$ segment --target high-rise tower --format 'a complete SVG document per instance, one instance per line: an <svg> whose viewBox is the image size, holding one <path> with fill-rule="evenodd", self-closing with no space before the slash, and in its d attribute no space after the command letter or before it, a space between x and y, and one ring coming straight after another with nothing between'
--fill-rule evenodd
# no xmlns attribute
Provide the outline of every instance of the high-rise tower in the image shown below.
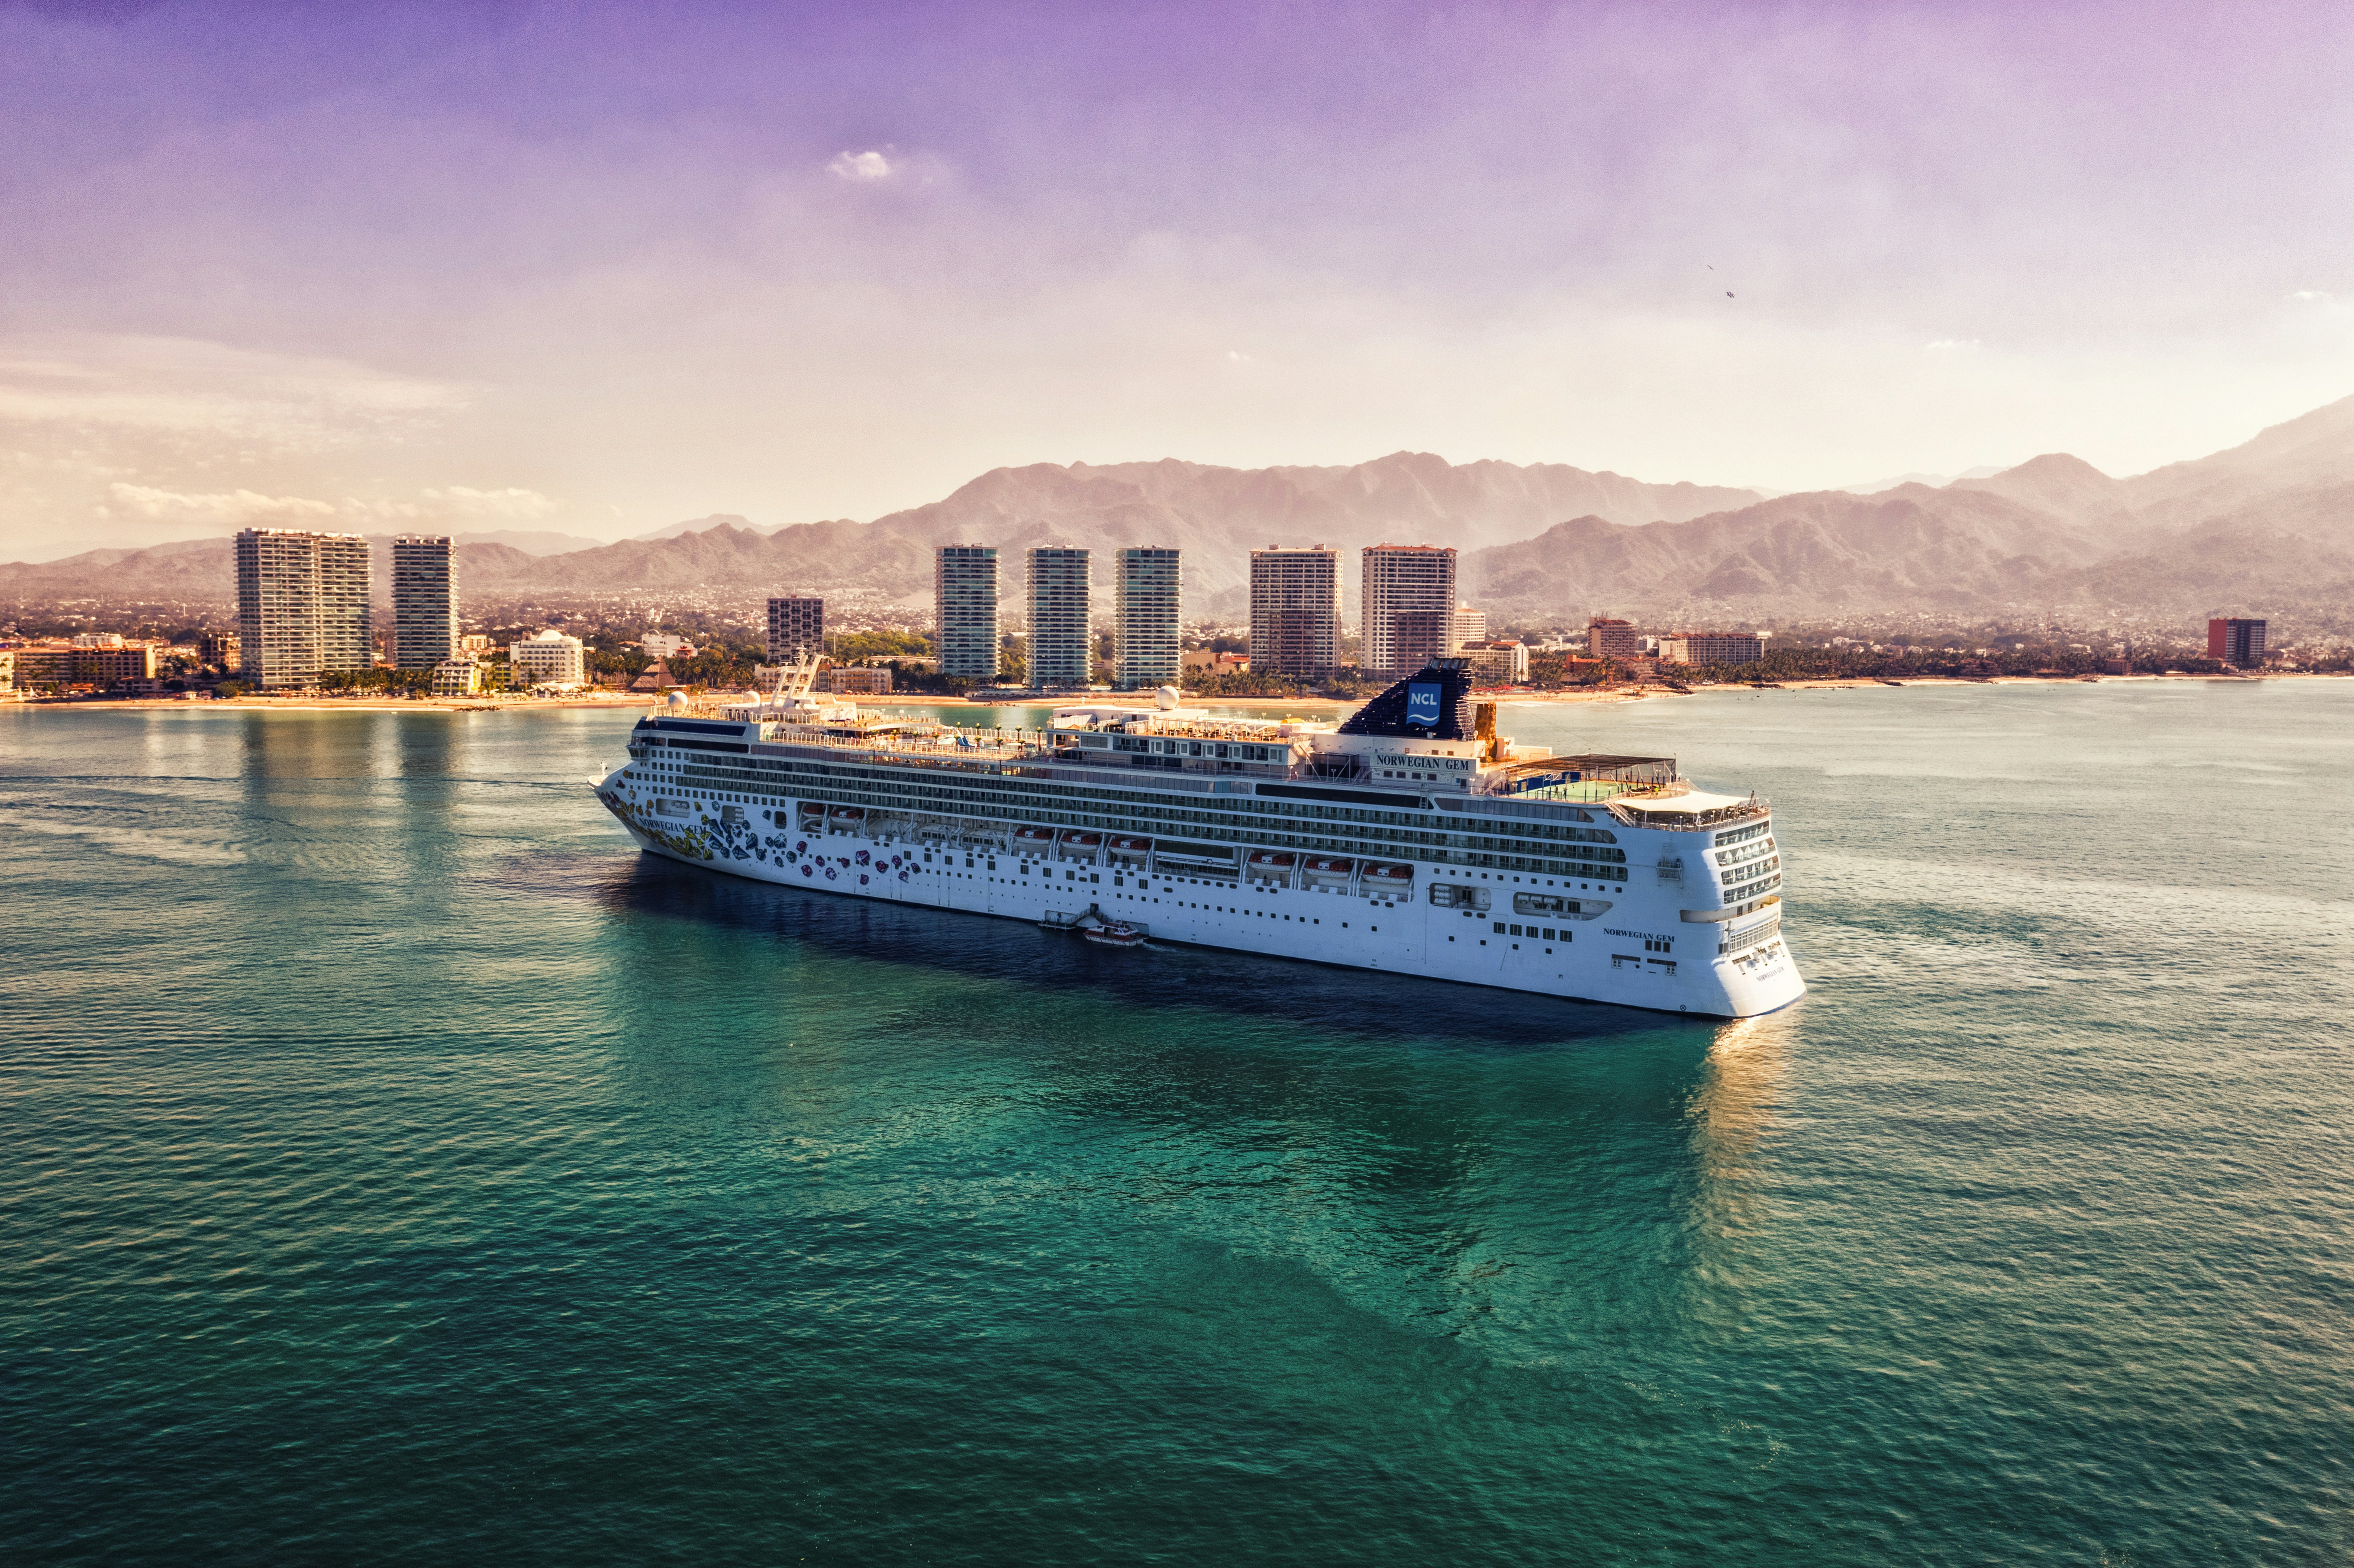
<svg viewBox="0 0 2354 1568"><path fill-rule="evenodd" d="M1363 646L1359 665L1369 673L1405 673L1420 667L1420 662L1399 645L1396 617L1405 611L1446 611L1446 630L1450 638L1456 605L1456 550L1450 546L1378 545L1363 550Z"/></svg>
<svg viewBox="0 0 2354 1568"><path fill-rule="evenodd" d="M445 536L398 536L392 544L394 630L392 663L400 669L429 670L456 653L458 638L457 588L452 539Z"/></svg>
<svg viewBox="0 0 2354 1568"><path fill-rule="evenodd" d="M936 552L936 609L937 645L942 674L992 681L999 672L998 562L995 547L977 546L940 546Z"/></svg>
<svg viewBox="0 0 2354 1568"><path fill-rule="evenodd" d="M1309 548L1271 547L1251 552L1251 667L1254 672L1317 677L1329 673L1338 663L1339 580L1340 551L1320 545Z"/></svg>
<svg viewBox="0 0 2354 1568"><path fill-rule="evenodd" d="M1182 671L1181 610L1182 581L1180 552L1174 548L1132 547L1119 550L1116 616L1116 683L1130 689L1177 683Z"/></svg>
<svg viewBox="0 0 2354 1568"><path fill-rule="evenodd" d="M268 690L316 686L323 673L368 668L372 661L370 567L366 543L361 536L249 527L235 537L241 674Z"/></svg>
<svg viewBox="0 0 2354 1568"><path fill-rule="evenodd" d="M1084 686L1089 683L1091 672L1089 552L1082 547L1042 546L1028 551L1029 635L1029 682L1034 687Z"/></svg>

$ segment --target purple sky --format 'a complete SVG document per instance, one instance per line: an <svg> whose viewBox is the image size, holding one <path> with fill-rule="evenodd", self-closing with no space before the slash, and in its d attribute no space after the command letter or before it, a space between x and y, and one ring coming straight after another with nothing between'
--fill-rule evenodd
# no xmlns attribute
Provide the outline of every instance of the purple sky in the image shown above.
<svg viewBox="0 0 2354 1568"><path fill-rule="evenodd" d="M2344 276L2354 193L2354 12L2345 7L1766 5L1097 6L0 4L0 559L213 533L250 521L543 527L613 536L718 510L768 524L876 514L933 498L992 465L1037 461L1350 462L1402 448L1795 490L2072 450L2115 473L2206 452L2354 389L2354 281Z"/></svg>

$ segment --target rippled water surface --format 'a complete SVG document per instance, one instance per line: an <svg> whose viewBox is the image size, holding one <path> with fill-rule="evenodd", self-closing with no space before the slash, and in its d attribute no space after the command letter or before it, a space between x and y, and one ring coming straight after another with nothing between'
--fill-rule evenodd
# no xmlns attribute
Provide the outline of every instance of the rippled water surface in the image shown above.
<svg viewBox="0 0 2354 1568"><path fill-rule="evenodd" d="M2338 1563L2354 1552L2353 683L2101 684L1741 694L1510 715L1522 740L1675 755L1702 782L1773 796L1792 876L1787 928L1813 994L1774 1018L1723 1026L1203 951L1112 952L988 917L878 908L642 860L589 802L583 778L618 755L627 715L5 711L0 1095L0 1542L15 1561L1344 1562Z"/></svg>

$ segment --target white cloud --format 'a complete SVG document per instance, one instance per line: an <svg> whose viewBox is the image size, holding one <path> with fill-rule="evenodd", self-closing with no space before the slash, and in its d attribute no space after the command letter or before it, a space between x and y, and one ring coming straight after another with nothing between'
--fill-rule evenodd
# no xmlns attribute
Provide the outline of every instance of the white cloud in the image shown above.
<svg viewBox="0 0 2354 1568"><path fill-rule="evenodd" d="M1946 338L1930 341L1924 346L1926 351L1969 353L1978 352L1981 346L1979 340L1974 339L1967 340Z"/></svg>
<svg viewBox="0 0 2354 1568"><path fill-rule="evenodd" d="M853 154L847 151L843 152L827 165L829 171L840 178L852 181L871 181L887 178L893 172L893 165L882 152L871 150Z"/></svg>
<svg viewBox="0 0 2354 1568"><path fill-rule="evenodd" d="M2310 290L2300 290L2287 297L2296 302L2327 303L2333 302L2334 296L2328 292Z"/></svg>
<svg viewBox="0 0 2354 1568"><path fill-rule="evenodd" d="M433 426L471 401L471 389L332 358L258 353L199 340L98 334L65 334L0 343L0 422L167 437L198 432L211 441L232 440L281 454L315 452L408 436Z"/></svg>
<svg viewBox="0 0 2354 1568"><path fill-rule="evenodd" d="M455 518L542 519L560 510L559 503L533 490L513 487L485 492L459 485L423 491L420 496L426 506Z"/></svg>
<svg viewBox="0 0 2354 1568"><path fill-rule="evenodd" d="M223 492L192 493L120 482L108 485L107 499L93 508L97 515L185 527L310 526L338 524L352 528L416 522L510 521L545 518L561 510L558 503L535 491L514 487L488 491L458 486L424 490L415 501L347 498L334 502L298 496L274 496L244 488Z"/></svg>
<svg viewBox="0 0 2354 1568"><path fill-rule="evenodd" d="M341 511L334 503L299 497L274 497L248 489L209 493L191 493L118 482L107 487L111 505L101 503L96 510L101 516L113 517L118 512L141 520L181 524L202 524L226 528L283 524L314 524L337 517Z"/></svg>

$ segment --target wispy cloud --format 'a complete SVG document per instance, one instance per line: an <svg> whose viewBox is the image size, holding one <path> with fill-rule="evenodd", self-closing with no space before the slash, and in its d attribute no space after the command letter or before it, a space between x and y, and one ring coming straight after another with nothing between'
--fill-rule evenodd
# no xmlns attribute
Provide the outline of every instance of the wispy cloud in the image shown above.
<svg viewBox="0 0 2354 1568"><path fill-rule="evenodd" d="M274 496L246 488L217 492L191 493L116 481L92 510L100 519L123 518L179 527L314 526L338 523L352 526L422 522L507 521L542 519L560 510L558 503L535 491L516 487L489 491L460 486L424 490L415 501L350 498L332 501L299 496Z"/></svg>
<svg viewBox="0 0 2354 1568"><path fill-rule="evenodd" d="M426 506L455 518L520 520L546 518L560 510L559 503L533 490L512 487L491 492L459 486L422 491L421 499Z"/></svg>
<svg viewBox="0 0 2354 1568"><path fill-rule="evenodd" d="M2327 303L2333 302L2334 297L2331 293L2315 290L2300 290L2292 293L2288 298L2296 302Z"/></svg>
<svg viewBox="0 0 2354 1568"><path fill-rule="evenodd" d="M1980 349L1980 342L1977 339L1943 338L1931 341L1925 345L1925 351L1935 352L1975 353Z"/></svg>
<svg viewBox="0 0 2354 1568"><path fill-rule="evenodd" d="M124 515L141 520L184 525L196 524L230 527L319 523L335 518L340 511L334 503L295 496L276 497L248 489L196 494L117 481L107 488L108 501L94 508L101 518Z"/></svg>
<svg viewBox="0 0 2354 1568"><path fill-rule="evenodd" d="M147 432L196 431L283 450L318 450L431 424L471 401L471 389L332 358L275 355L190 339L77 334L0 346L0 420Z"/></svg>
<svg viewBox="0 0 2354 1568"><path fill-rule="evenodd" d="M873 150L854 154L845 150L828 164L828 170L839 178L851 181L871 181L887 179L893 174L893 164L884 153Z"/></svg>

